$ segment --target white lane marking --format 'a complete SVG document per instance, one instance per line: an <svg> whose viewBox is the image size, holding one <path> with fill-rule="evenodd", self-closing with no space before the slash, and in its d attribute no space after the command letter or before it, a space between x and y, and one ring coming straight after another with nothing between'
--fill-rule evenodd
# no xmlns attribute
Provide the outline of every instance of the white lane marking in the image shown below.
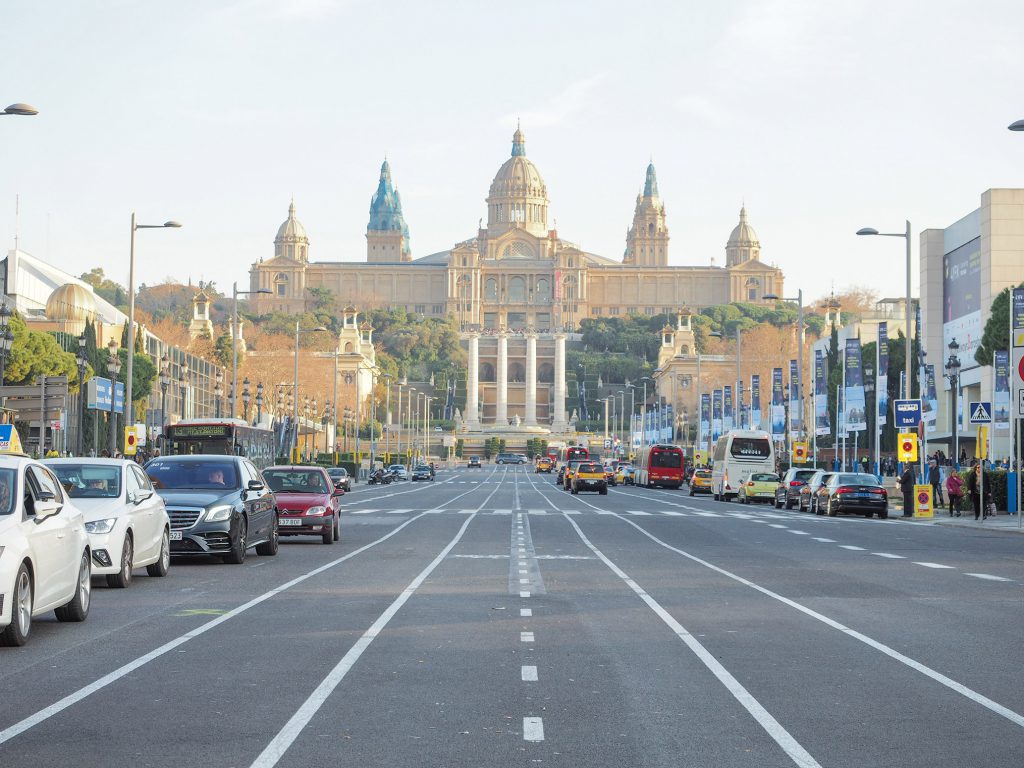
<svg viewBox="0 0 1024 768"><path fill-rule="evenodd" d="M612 515L616 514L615 512L607 510L597 510L597 514L602 515Z"/></svg>
<svg viewBox="0 0 1024 768"><path fill-rule="evenodd" d="M695 514L706 517L722 517L718 513L710 512L699 511L695 511Z"/></svg>
<svg viewBox="0 0 1024 768"><path fill-rule="evenodd" d="M637 516L649 516L650 514L649 512L637 510L626 511L626 514Z"/></svg>
<svg viewBox="0 0 1024 768"><path fill-rule="evenodd" d="M823 543L836 543L835 540L829 539L830 538L817 537L813 537L813 540Z"/></svg>
<svg viewBox="0 0 1024 768"><path fill-rule="evenodd" d="M525 631L520 633L521 642L528 643L535 642L535 636L534 632L529 632Z"/></svg>
<svg viewBox="0 0 1024 768"><path fill-rule="evenodd" d="M929 562L925 562L913 561L913 564L929 568L936 569L954 569L954 566L952 566L941 564Z"/></svg>
<svg viewBox="0 0 1024 768"><path fill-rule="evenodd" d="M521 679L525 682L534 682L538 681L538 673L537 666L525 665L521 667Z"/></svg>
<svg viewBox="0 0 1024 768"><path fill-rule="evenodd" d="M386 510L386 514L403 514L413 510L410 509L402 508L392 509Z"/></svg>
<svg viewBox="0 0 1024 768"><path fill-rule="evenodd" d="M522 598L527 598L531 597L531 592L529 591L520 591L519 593L519 597Z"/></svg>
<svg viewBox="0 0 1024 768"><path fill-rule="evenodd" d="M894 554L875 552L873 552L872 555L877 556L884 558L891 559L906 559L905 556L902 556Z"/></svg>
<svg viewBox="0 0 1024 768"><path fill-rule="evenodd" d="M364 652L416 590L458 544L474 517L470 517L465 521L456 535L427 567L416 576L413 580L356 642L328 674L250 766L254 768L270 768L278 762L305 727L319 710Z"/></svg>
<svg viewBox="0 0 1024 768"><path fill-rule="evenodd" d="M789 532L796 535L809 535L807 532L796 530L791 529L787 532Z"/></svg>
<svg viewBox="0 0 1024 768"><path fill-rule="evenodd" d="M546 510L542 509L530 509L529 508L528 513L533 515L544 514L546 513Z"/></svg>
<svg viewBox="0 0 1024 768"><path fill-rule="evenodd" d="M497 509L493 510L491 514L496 515L508 515L512 514L513 510L505 509Z"/></svg>
<svg viewBox="0 0 1024 768"><path fill-rule="evenodd" d="M660 510L659 514L667 516L688 516L686 513L669 510Z"/></svg>
<svg viewBox="0 0 1024 768"><path fill-rule="evenodd" d="M539 717L523 717L523 737L525 741L536 742L544 741L543 719Z"/></svg>
<svg viewBox="0 0 1024 768"><path fill-rule="evenodd" d="M524 575L528 574L528 570L526 569L519 569L519 571L518 571L520 575Z"/></svg>
<svg viewBox="0 0 1024 768"><path fill-rule="evenodd" d="M520 617L532 617L533 613L531 608L520 608Z"/></svg>
<svg viewBox="0 0 1024 768"><path fill-rule="evenodd" d="M1007 578L987 574L979 573L965 573L965 575L985 580L1004 582L1008 582L1012 580Z"/></svg>
<svg viewBox="0 0 1024 768"><path fill-rule="evenodd" d="M784 525L772 523L773 524L769 524L771 528L782 529L787 529L788 527Z"/></svg>
<svg viewBox="0 0 1024 768"><path fill-rule="evenodd" d="M406 521L384 536L344 556L318 567L248 601L114 670L26 718L0 731L0 744L4 743L122 678L150 662L166 654L189 641L277 595L327 570L360 554L392 537L423 516L419 515Z"/></svg>
<svg viewBox="0 0 1024 768"><path fill-rule="evenodd" d="M370 514L375 512L378 510L371 508L367 509L351 510L347 514L359 515L366 514Z"/></svg>
<svg viewBox="0 0 1024 768"><path fill-rule="evenodd" d="M865 551L865 548L852 545L839 545L839 548L841 548L852 551Z"/></svg>
<svg viewBox="0 0 1024 768"><path fill-rule="evenodd" d="M573 519L566 518L576 531L586 546L632 589L690 649L768 734L800 768L820 768L820 764L809 753L705 647L650 595L637 583L603 554L585 535ZM630 524L642 531L641 527L627 520Z"/></svg>
<svg viewBox="0 0 1024 768"><path fill-rule="evenodd" d="M847 635L882 653L1001 716L1024 729L1024 715L1014 711L925 665L874 639L804 605L678 548L674 547L659 539L636 523L620 515L619 519L659 545L711 570L776 600ZM570 520L570 524L576 525Z"/></svg>

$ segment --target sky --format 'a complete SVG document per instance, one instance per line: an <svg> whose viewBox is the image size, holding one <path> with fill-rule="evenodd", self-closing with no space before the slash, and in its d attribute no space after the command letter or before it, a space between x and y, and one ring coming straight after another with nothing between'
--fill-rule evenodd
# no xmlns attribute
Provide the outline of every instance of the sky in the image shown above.
<svg viewBox="0 0 1024 768"><path fill-rule="evenodd" d="M36 117L0 117L0 232L4 252L15 244L76 275L98 266L119 282L127 283L131 211L144 223L182 222L183 229L138 232L136 282L213 280L221 291L247 287L250 264L273 255L273 239L293 197L315 261L364 261L369 202L385 155L402 198L415 258L474 236L491 180L510 152L512 132L520 119L530 156L546 182L559 235L592 252L620 260L647 163L653 158L670 231L671 265L724 264L726 242L744 202L766 261L784 269L787 294L801 289L809 300L857 286L891 297L904 294L903 244L897 239L855 237L861 226L899 233L912 221L916 289L918 231L948 225L975 209L986 188L1024 186L1024 136L1005 129L1024 112L1024 3L1010 0L845 0L668 1L524 0L509 4L446 0L177 0L171 4L136 0L6 0L0 7L5 54L0 61L0 105L26 101L41 111Z"/></svg>

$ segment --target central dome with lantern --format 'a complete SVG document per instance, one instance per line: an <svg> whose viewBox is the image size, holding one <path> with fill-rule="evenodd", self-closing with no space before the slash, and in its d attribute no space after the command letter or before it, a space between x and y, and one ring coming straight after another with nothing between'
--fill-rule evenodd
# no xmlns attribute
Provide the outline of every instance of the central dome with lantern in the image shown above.
<svg viewBox="0 0 1024 768"><path fill-rule="evenodd" d="M526 157L525 136L518 126L513 137L511 157L501 166L492 182L486 202L488 206L488 232L491 237L513 230L523 230L540 238L547 235L548 200L546 186L535 164Z"/></svg>

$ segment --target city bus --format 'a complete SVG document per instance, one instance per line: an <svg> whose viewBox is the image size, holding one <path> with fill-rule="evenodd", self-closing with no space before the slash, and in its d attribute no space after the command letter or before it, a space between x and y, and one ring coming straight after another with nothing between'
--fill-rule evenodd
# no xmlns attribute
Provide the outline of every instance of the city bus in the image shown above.
<svg viewBox="0 0 1024 768"><path fill-rule="evenodd" d="M774 447L769 432L758 430L732 430L718 439L713 456L712 481L712 492L714 499L724 501L736 496L740 487L752 473L772 473L776 472Z"/></svg>
<svg viewBox="0 0 1024 768"><path fill-rule="evenodd" d="M575 460L584 460L588 459L590 455L587 448L580 446L566 446L559 448L557 462L561 465L565 465L567 462Z"/></svg>
<svg viewBox="0 0 1024 768"><path fill-rule="evenodd" d="M250 426L242 419L225 418L221 419L192 419L165 426L163 455L193 455L198 454L237 455L246 457L260 470L273 465L275 457L275 436L272 430Z"/></svg>
<svg viewBox="0 0 1024 768"><path fill-rule="evenodd" d="M680 488L685 480L685 462L683 450L679 446L668 444L656 444L643 447L638 451L634 464L635 470L634 481L637 486L649 487L658 486Z"/></svg>

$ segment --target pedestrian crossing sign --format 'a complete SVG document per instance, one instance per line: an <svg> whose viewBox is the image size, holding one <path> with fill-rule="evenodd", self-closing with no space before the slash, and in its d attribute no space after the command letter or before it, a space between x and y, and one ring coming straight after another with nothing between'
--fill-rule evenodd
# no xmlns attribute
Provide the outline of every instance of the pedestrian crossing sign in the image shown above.
<svg viewBox="0 0 1024 768"><path fill-rule="evenodd" d="M992 411L991 402L987 401L973 401L969 403L969 420L971 424L988 424L992 422Z"/></svg>
<svg viewBox="0 0 1024 768"><path fill-rule="evenodd" d="M916 462L918 458L918 439L916 433L900 433L897 440L898 446L898 460L902 462Z"/></svg>

